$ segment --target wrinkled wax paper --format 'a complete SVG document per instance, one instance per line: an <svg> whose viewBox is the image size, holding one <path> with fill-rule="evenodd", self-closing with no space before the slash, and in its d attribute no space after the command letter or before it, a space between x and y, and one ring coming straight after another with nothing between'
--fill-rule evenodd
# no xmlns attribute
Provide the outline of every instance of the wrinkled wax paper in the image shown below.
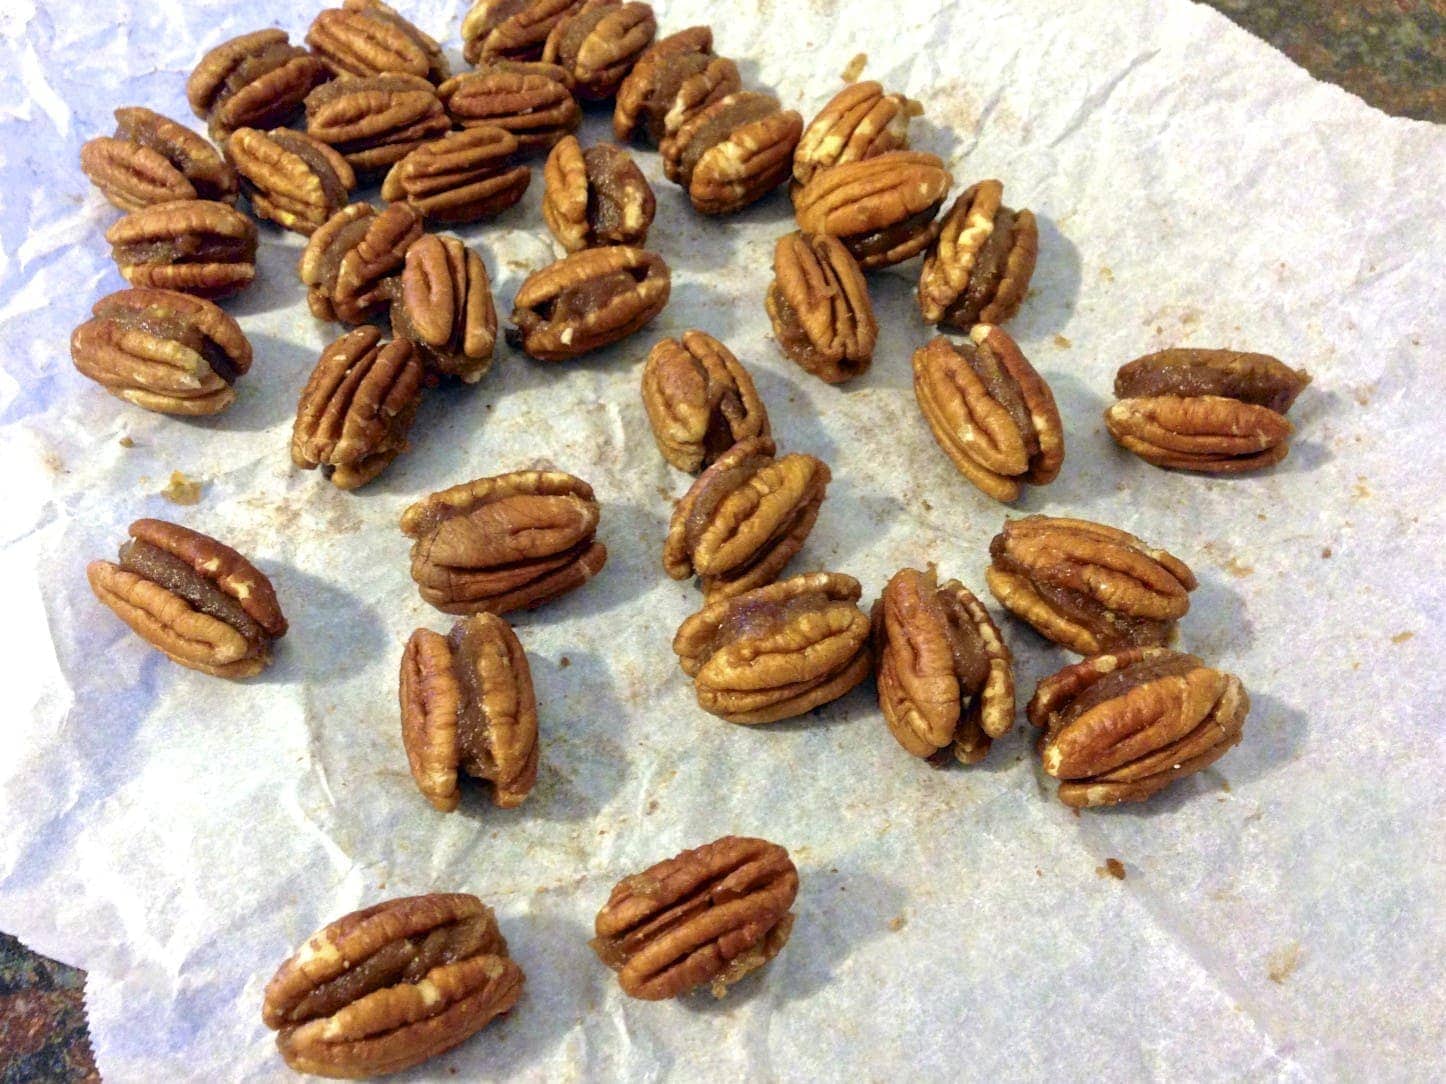
<svg viewBox="0 0 1446 1084"><path fill-rule="evenodd" d="M966 485L931 439L911 395L909 353L928 338L912 301L917 262L870 279L882 330L873 370L844 388L823 385L779 356L762 305L775 237L793 226L785 193L719 222L694 215L652 151L637 154L659 197L652 245L673 267L672 303L645 332L583 361L540 365L505 347L481 385L429 393L405 456L355 495L290 466L287 443L298 390L334 328L309 316L293 269L302 241L265 225L257 284L229 304L256 348L232 410L199 422L148 414L105 395L70 367L66 339L96 298L121 286L101 234L116 217L76 167L81 141L110 131L112 107L140 103L189 120L182 85L203 49L264 25L303 35L314 8L271 0L102 4L18 0L2 15L8 64L0 77L0 271L5 751L0 756L0 928L89 971L88 1012L100 1069L108 1081L285 1079L259 1010L264 983L281 960L327 920L388 897L438 890L475 892L494 907L528 985L511 1015L406 1080L1138 1078L1439 1078L1446 1041L1443 792L1443 400L1446 130L1381 114L1305 73L1213 11L1181 0L660 3L664 31L712 21L721 53L808 118L838 90L851 57L868 53L864 73L925 103L914 144L946 158L960 187L996 175L1041 221L1040 268L1012 332L1055 390L1067 428L1067 457L1059 480L1006 509ZM722 338L753 371L781 447L820 455L835 476L812 537L789 571L845 570L862 580L867 605L898 567L933 562L983 595L988 540L1014 511L1081 516L1124 527L1188 560L1200 577L1180 644L1242 677L1253 703L1243 742L1217 764L1142 807L1076 815L1056 802L1023 720L980 767L937 770L904 754L884 728L870 683L802 719L749 729L701 713L669 645L700 593L663 575L659 553L672 502L689 483L656 453L637 390L649 344L695 326ZM417 598L396 517L421 494L471 478L545 463L581 475L597 488L609 564L584 590L513 619L533 665L543 734L539 784L519 810L497 811L478 787L452 816L433 812L412 785L398 736L396 666L410 630L451 624ZM757 834L787 845L802 874L793 937L778 959L724 1001L629 1002L587 946L594 914L619 877L724 833ZM141 516L171 517L235 545L271 576L292 626L270 671L239 685L180 669L146 646L92 598L82 572ZM1116 449L1100 420L1119 363L1174 344L1266 350L1315 375L1291 416L1299 431L1288 461L1258 476L1225 480L1160 471ZM524 275L553 258L536 179L521 206L462 234L483 253L504 316ZM1022 701L1068 656L1002 615ZM400 5L458 55L459 0ZM173 470L205 484L198 504L180 508L160 496ZM607 138L607 114L593 113L584 139Z"/></svg>

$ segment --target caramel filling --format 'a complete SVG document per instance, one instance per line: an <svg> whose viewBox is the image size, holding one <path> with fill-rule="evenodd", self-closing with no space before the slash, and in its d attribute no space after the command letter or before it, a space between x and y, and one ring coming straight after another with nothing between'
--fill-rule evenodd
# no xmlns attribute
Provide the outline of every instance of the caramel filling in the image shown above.
<svg viewBox="0 0 1446 1084"><path fill-rule="evenodd" d="M976 347L972 342L959 347L971 368L984 384L990 397L1003 406L1024 441L1028 457L1032 461L1040 452L1039 437L1017 381L1006 371L992 351Z"/></svg>
<svg viewBox="0 0 1446 1084"><path fill-rule="evenodd" d="M346 203L347 190L335 173L331 163L326 157L308 138L290 130L280 129L270 133L271 138L285 150L301 158L316 176L321 184L327 209L339 207Z"/></svg>
<svg viewBox="0 0 1446 1084"><path fill-rule="evenodd" d="M778 103L766 95L744 92L737 95L729 105L709 118L693 131L683 151L679 168L684 187L691 185L693 173L699 161L708 150L727 139L739 128L769 116L778 111Z"/></svg>
<svg viewBox="0 0 1446 1084"><path fill-rule="evenodd" d="M496 778L497 767L492 748L492 727L485 711L477 664L485 633L472 622L460 622L449 635L447 640L451 649L453 670L462 691L458 712L459 763L468 774L484 778Z"/></svg>
<svg viewBox="0 0 1446 1084"><path fill-rule="evenodd" d="M226 237L217 234L201 233L187 233L170 237L116 245L112 249L113 258L122 266L141 264L183 264L248 263L252 261L253 249L246 239Z"/></svg>
<svg viewBox="0 0 1446 1084"><path fill-rule="evenodd" d="M122 545L119 552L119 564L121 568L158 584L184 600L195 610L222 621L234 628L251 644L262 645L269 639L261 626L251 618L234 598L222 591L183 560L149 543L132 538Z"/></svg>
<svg viewBox="0 0 1446 1084"><path fill-rule="evenodd" d="M594 238L604 242L623 243L639 234L644 225L643 190L639 185L628 185L627 180L632 174L627 156L608 145L591 147L583 154L588 184L586 220Z"/></svg>
<svg viewBox="0 0 1446 1084"><path fill-rule="evenodd" d="M258 52L244 58L232 68L216 92L212 105L213 109L221 107L230 99L253 82L282 67L296 55L306 55L304 51L285 42L273 42Z"/></svg>
<svg viewBox="0 0 1446 1084"><path fill-rule="evenodd" d="M940 591L934 597L942 612L954 663L954 672L965 694L973 695L983 688L989 674L989 658L982 638L973 621L958 598L950 592Z"/></svg>
<svg viewBox="0 0 1446 1084"><path fill-rule="evenodd" d="M885 255L929 228L942 204L942 198L923 210L902 220L881 229L841 239L854 257L860 260Z"/></svg>
<svg viewBox="0 0 1446 1084"><path fill-rule="evenodd" d="M161 339L172 341L196 352L204 359L215 375L229 385L234 383L240 373L225 350L196 326L174 315L163 315L153 310L139 310L126 309L109 314L109 319L117 325L137 330Z"/></svg>
<svg viewBox="0 0 1446 1084"><path fill-rule="evenodd" d="M1187 355L1176 361L1147 365L1132 363L1123 367L1117 375L1115 385L1116 395L1122 398L1166 396L1219 396L1266 407L1280 413L1287 411L1303 385L1297 380L1287 381L1271 375L1263 366L1244 365L1228 367L1193 361Z"/></svg>
<svg viewBox="0 0 1446 1084"><path fill-rule="evenodd" d="M1002 206L995 215L992 231L978 252L966 288L947 310L946 321L965 327L978 323L981 312L993 299L1003 275L1006 261L1013 246L1014 236L1015 212Z"/></svg>
<svg viewBox="0 0 1446 1084"><path fill-rule="evenodd" d="M1200 666L1200 660L1190 655L1173 653L1155 658L1142 660L1104 676L1075 698L1060 714L1054 725L1056 729L1063 728L1097 705L1124 695L1134 689L1161 678L1184 675Z"/></svg>

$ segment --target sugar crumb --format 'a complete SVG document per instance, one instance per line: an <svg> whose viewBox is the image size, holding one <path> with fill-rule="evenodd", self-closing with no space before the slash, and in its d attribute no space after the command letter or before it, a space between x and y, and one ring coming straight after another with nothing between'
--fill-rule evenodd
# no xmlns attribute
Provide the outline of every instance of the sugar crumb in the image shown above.
<svg viewBox="0 0 1446 1084"><path fill-rule="evenodd" d="M1270 953L1266 960L1268 978L1274 983L1281 984L1297 969L1302 955L1302 949L1299 942L1293 941Z"/></svg>
<svg viewBox="0 0 1446 1084"><path fill-rule="evenodd" d="M1063 349L1068 349L1072 347L1072 341L1061 334L1055 334L1053 337L1053 342L1056 347Z"/></svg>
<svg viewBox="0 0 1446 1084"><path fill-rule="evenodd" d="M187 506L196 504L200 501L205 482L193 479L178 471L173 471L167 485L160 494L163 498L175 504Z"/></svg>
<svg viewBox="0 0 1446 1084"><path fill-rule="evenodd" d="M860 52L853 57L841 73L842 80L847 84L856 81L868 63L868 53Z"/></svg>
<svg viewBox="0 0 1446 1084"><path fill-rule="evenodd" d="M1404 630L1397 633L1390 638L1393 644L1401 644L1407 642L1415 636L1415 631Z"/></svg>
<svg viewBox="0 0 1446 1084"><path fill-rule="evenodd" d="M1126 870L1122 862L1116 858L1107 858L1104 864L1095 868L1096 876L1105 877L1111 877L1118 880L1124 880L1126 876Z"/></svg>
<svg viewBox="0 0 1446 1084"><path fill-rule="evenodd" d="M120 437L118 442L121 447L129 449L135 446L134 440L128 435L124 435Z"/></svg>
<svg viewBox="0 0 1446 1084"><path fill-rule="evenodd" d="M1241 563L1237 557L1232 557L1222 565L1225 570L1237 578L1241 578L1249 576L1253 574L1254 570L1253 566L1249 566Z"/></svg>

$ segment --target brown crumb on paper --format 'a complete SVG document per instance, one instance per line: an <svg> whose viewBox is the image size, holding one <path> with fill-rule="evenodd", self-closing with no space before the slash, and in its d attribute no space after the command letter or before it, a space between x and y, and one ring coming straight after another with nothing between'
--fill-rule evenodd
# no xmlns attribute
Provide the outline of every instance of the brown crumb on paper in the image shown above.
<svg viewBox="0 0 1446 1084"><path fill-rule="evenodd" d="M1060 334L1053 335L1053 342L1056 347L1063 349L1069 349L1072 345L1072 341L1068 338Z"/></svg>
<svg viewBox="0 0 1446 1084"><path fill-rule="evenodd" d="M560 657L558 664L559 668L563 669L568 668L571 664L570 657L564 655Z"/></svg>
<svg viewBox="0 0 1446 1084"><path fill-rule="evenodd" d="M178 505L194 505L199 502L205 482L191 479L181 472L173 471L166 487L161 491L161 495L167 500Z"/></svg>
<svg viewBox="0 0 1446 1084"><path fill-rule="evenodd" d="M863 71L869 58L866 53L860 52L851 59L841 74L842 80L847 83L853 83Z"/></svg>
<svg viewBox="0 0 1446 1084"><path fill-rule="evenodd" d="M1293 941L1269 954L1266 961L1267 967L1267 977L1274 983L1281 984L1295 971L1299 964L1302 952L1299 942Z"/></svg>
<svg viewBox="0 0 1446 1084"><path fill-rule="evenodd" d="M1254 570L1253 566L1249 566L1242 563L1235 557L1231 557L1223 566L1230 574L1236 577L1241 578L1249 576L1253 574Z"/></svg>
<svg viewBox="0 0 1446 1084"><path fill-rule="evenodd" d="M1392 644L1401 644L1407 642L1415 636L1415 631L1403 630L1390 637Z"/></svg>
<svg viewBox="0 0 1446 1084"><path fill-rule="evenodd" d="M1114 277L1112 269L1108 266L1102 266L1099 270L1099 278L1105 282L1114 282Z"/></svg>
<svg viewBox="0 0 1446 1084"><path fill-rule="evenodd" d="M1330 559L1333 555L1332 547L1324 547L1321 552L1321 559Z"/></svg>
<svg viewBox="0 0 1446 1084"><path fill-rule="evenodd" d="M124 435L120 437L118 442L121 447L129 449L134 447L135 443L129 435Z"/></svg>
<svg viewBox="0 0 1446 1084"><path fill-rule="evenodd" d="M1120 880L1126 879L1126 870L1123 863L1118 858L1108 858L1103 865L1096 867L1095 873L1101 877L1110 877Z"/></svg>
<svg viewBox="0 0 1446 1084"><path fill-rule="evenodd" d="M902 913L891 918L888 923L888 928L895 933L899 931L906 925L907 919Z"/></svg>

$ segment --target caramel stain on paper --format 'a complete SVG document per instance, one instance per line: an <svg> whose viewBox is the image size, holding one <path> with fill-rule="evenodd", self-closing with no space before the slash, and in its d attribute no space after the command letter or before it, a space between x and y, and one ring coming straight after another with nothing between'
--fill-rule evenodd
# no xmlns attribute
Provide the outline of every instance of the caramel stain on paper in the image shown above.
<svg viewBox="0 0 1446 1084"><path fill-rule="evenodd" d="M43 456L42 461L47 470L55 474L67 473L64 462L60 456L54 451L47 451Z"/></svg>
<svg viewBox="0 0 1446 1084"><path fill-rule="evenodd" d="M1412 639L1415 635L1415 631L1403 630L1390 637L1392 643L1397 645L1405 643Z"/></svg>
<svg viewBox="0 0 1446 1084"><path fill-rule="evenodd" d="M120 437L118 442L121 447L128 449L135 447L135 441L128 435L124 435Z"/></svg>
<svg viewBox="0 0 1446 1084"><path fill-rule="evenodd" d="M1298 968L1302 954L1300 942L1293 941L1270 953L1266 958L1267 976L1273 983L1282 984Z"/></svg>
<svg viewBox="0 0 1446 1084"><path fill-rule="evenodd" d="M1098 877L1109 877L1123 881L1126 877L1126 870L1123 863L1118 858L1107 858L1104 864L1096 867L1095 872Z"/></svg>
<svg viewBox="0 0 1446 1084"><path fill-rule="evenodd" d="M897 932L903 929L907 923L907 919L903 914L899 914L890 919L887 925L892 932Z"/></svg>
<svg viewBox="0 0 1446 1084"><path fill-rule="evenodd" d="M1330 559L1333 555L1333 551L1331 547L1324 547L1321 552L1321 559Z"/></svg>
<svg viewBox="0 0 1446 1084"><path fill-rule="evenodd" d="M1367 480L1365 476L1357 476L1357 480L1353 487L1352 493L1354 498L1360 500L1368 499L1373 495L1367 484Z"/></svg>
<svg viewBox="0 0 1446 1084"><path fill-rule="evenodd" d="M1114 275L1112 269L1108 266L1103 266L1099 268L1098 275L1101 281L1111 283L1114 281Z"/></svg>
<svg viewBox="0 0 1446 1084"><path fill-rule="evenodd" d="M169 502L179 505L188 506L196 504L200 501L205 482L190 478L180 471L173 471L165 488L159 494Z"/></svg>
<svg viewBox="0 0 1446 1084"><path fill-rule="evenodd" d="M1221 566L1232 575L1238 578L1242 578L1250 576L1255 571L1253 567L1243 564L1238 557L1233 556Z"/></svg>
<svg viewBox="0 0 1446 1084"><path fill-rule="evenodd" d="M1368 385L1359 386L1352 389L1352 395L1356 402L1361 406L1368 406L1371 402L1377 385L1373 383Z"/></svg>
<svg viewBox="0 0 1446 1084"><path fill-rule="evenodd" d="M1072 341L1068 338L1060 334L1053 335L1053 342L1055 346L1061 349L1068 349L1072 347Z"/></svg>
<svg viewBox="0 0 1446 1084"><path fill-rule="evenodd" d="M841 73L842 80L846 83L854 83L865 69L868 61L868 55L864 52L860 52L851 59Z"/></svg>

